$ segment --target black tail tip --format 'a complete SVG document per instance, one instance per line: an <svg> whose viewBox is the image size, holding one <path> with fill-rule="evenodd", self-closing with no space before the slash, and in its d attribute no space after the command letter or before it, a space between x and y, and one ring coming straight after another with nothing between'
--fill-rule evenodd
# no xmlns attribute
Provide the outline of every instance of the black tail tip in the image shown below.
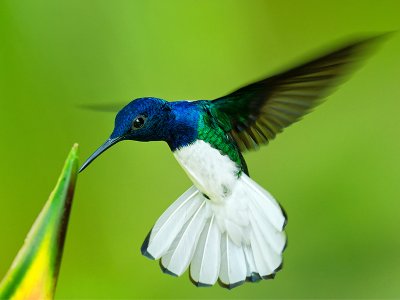
<svg viewBox="0 0 400 300"><path fill-rule="evenodd" d="M218 282L218 284L222 287L230 290L239 286L245 283L247 281L245 280L240 281L233 283L231 283L227 284L223 282L219 279Z"/></svg>
<svg viewBox="0 0 400 300"><path fill-rule="evenodd" d="M254 283L259 281L263 279L260 275L261 274L257 273L253 272L254 273L250 273L252 274L246 278L246 281L249 282Z"/></svg>
<svg viewBox="0 0 400 300"><path fill-rule="evenodd" d="M159 264L161 269L163 273L176 277L178 277L178 275L169 270L164 266L163 267L162 263L160 259Z"/></svg>
<svg viewBox="0 0 400 300"><path fill-rule="evenodd" d="M189 274L189 278L192 283L197 287L201 287L199 288L206 287L210 287L214 286L212 284L208 284L196 281L191 277L190 272Z"/></svg>
<svg viewBox="0 0 400 300"><path fill-rule="evenodd" d="M150 231L146 237L141 247L141 251L142 255L152 260L156 259L147 251L150 237L151 233L151 229Z"/></svg>

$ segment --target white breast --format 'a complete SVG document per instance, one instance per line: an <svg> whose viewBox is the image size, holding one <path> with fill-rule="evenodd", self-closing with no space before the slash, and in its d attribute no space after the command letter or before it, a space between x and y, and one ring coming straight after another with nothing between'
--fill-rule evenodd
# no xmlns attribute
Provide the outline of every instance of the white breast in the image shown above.
<svg viewBox="0 0 400 300"><path fill-rule="evenodd" d="M220 151L214 148L209 144L201 140L199 140L192 144L175 151L174 156L198 189L214 202L218 202L222 201L231 194L238 179L237 176L239 170L236 164L227 156L220 153Z"/></svg>

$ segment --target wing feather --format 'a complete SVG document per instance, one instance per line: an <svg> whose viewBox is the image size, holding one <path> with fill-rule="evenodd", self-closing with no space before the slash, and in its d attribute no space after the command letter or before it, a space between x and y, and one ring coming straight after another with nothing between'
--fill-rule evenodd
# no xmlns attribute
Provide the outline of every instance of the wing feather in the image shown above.
<svg viewBox="0 0 400 300"><path fill-rule="evenodd" d="M276 75L243 87L225 96L211 102L211 110L223 129L232 136L241 151L255 149L261 144L266 144L285 128L299 120L316 106L321 103L323 99L334 91L336 86L343 82L349 75L366 57L373 48L385 35L358 40L345 45L315 59Z"/></svg>

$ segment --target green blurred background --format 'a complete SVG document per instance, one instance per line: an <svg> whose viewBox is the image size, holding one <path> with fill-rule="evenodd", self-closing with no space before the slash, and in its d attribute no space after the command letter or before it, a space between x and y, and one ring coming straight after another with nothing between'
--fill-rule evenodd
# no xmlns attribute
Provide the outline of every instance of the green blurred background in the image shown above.
<svg viewBox="0 0 400 300"><path fill-rule="evenodd" d="M313 113L287 130L268 146L245 156L254 179L276 196L289 214L289 245L285 253L285 266L276 279L255 284L247 284L231 291L216 286L208 289L193 287L186 275L178 279L162 274L157 263L144 258L139 252L142 241L157 218L191 183L163 143L123 142L103 155L79 177L57 293L58 298L325 298L400 298L400 143L399 139L400 119L400 39L398 35L390 39L354 77ZM30 1L2 0L0 4L0 121L1 134L0 161L0 278L5 273L54 184L68 151L75 141L81 145L81 162L108 137L113 127L114 114L88 111L76 107L82 104L123 103L142 96L154 96L169 99L213 99L251 81L290 65L344 38L362 33L392 31L400 28L400 1L77 1Z"/></svg>

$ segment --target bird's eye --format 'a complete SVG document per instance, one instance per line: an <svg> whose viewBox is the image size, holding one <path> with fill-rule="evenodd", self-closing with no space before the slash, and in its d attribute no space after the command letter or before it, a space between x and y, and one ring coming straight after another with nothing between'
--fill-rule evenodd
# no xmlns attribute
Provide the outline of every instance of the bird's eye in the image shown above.
<svg viewBox="0 0 400 300"><path fill-rule="evenodd" d="M146 116L141 115L137 117L136 117L132 123L132 129L135 130L139 129L143 127L147 118L146 117Z"/></svg>

